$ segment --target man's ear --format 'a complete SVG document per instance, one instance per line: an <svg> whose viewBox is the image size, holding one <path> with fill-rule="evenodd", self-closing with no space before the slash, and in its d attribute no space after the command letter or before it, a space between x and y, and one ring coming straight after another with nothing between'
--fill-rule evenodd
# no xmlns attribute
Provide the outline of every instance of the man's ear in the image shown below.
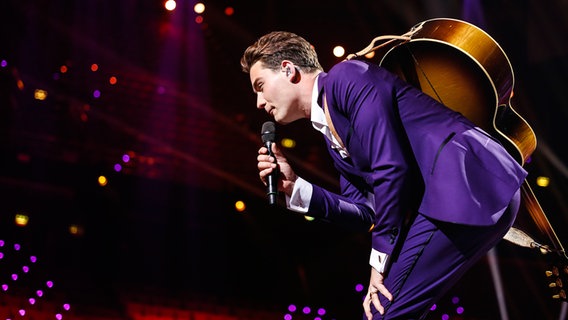
<svg viewBox="0 0 568 320"><path fill-rule="evenodd" d="M281 65L282 70L287 78L289 78L292 83L297 83L300 81L301 77L300 71L292 62L285 60L284 60Z"/></svg>
<svg viewBox="0 0 568 320"><path fill-rule="evenodd" d="M293 63L287 60L283 60L281 64L281 71L284 72L286 77L290 77L293 73L294 71L294 67Z"/></svg>

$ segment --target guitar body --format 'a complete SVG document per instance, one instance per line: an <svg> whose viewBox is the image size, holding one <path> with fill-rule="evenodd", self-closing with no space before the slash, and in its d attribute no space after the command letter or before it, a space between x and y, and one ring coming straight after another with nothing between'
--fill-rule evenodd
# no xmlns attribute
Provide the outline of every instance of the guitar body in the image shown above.
<svg viewBox="0 0 568 320"><path fill-rule="evenodd" d="M380 64L403 79L453 110L459 112L478 126L499 140L509 152L520 164L524 164L536 147L536 137L531 127L509 104L514 84L514 77L512 68L508 58L498 44L482 30L471 24L459 20L447 19L432 19L421 23L417 31L412 35L411 40L392 47L382 58Z"/></svg>

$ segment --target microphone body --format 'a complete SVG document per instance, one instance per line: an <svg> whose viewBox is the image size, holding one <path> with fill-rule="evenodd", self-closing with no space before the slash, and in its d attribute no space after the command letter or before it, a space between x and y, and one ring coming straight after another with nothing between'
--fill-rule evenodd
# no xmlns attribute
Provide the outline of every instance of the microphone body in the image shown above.
<svg viewBox="0 0 568 320"><path fill-rule="evenodd" d="M276 205L278 197L278 184L279 170L277 166L267 177L267 191L268 201L270 205ZM261 134L264 145L268 150L268 154L276 159L272 150L272 144L275 143L276 138L275 129L275 123L268 121L263 124Z"/></svg>

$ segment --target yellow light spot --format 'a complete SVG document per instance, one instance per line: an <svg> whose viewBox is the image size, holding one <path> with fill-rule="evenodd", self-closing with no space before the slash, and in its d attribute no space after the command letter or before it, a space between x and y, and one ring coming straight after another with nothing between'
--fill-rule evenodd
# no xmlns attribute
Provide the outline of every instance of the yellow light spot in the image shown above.
<svg viewBox="0 0 568 320"><path fill-rule="evenodd" d="M98 182L100 186L106 186L108 183L108 181L106 177L101 175L101 176L98 177Z"/></svg>
<svg viewBox="0 0 568 320"><path fill-rule="evenodd" d="M375 52L373 51L368 53L364 56L368 59L372 59L375 55Z"/></svg>
<svg viewBox="0 0 568 320"><path fill-rule="evenodd" d="M286 148L294 148L296 145L296 141L292 139L286 138L285 138L281 140L281 145Z"/></svg>
<svg viewBox="0 0 568 320"><path fill-rule="evenodd" d="M83 235L84 231L82 227L79 225L73 224L69 226L69 230L68 228L70 234L78 236Z"/></svg>
<svg viewBox="0 0 568 320"><path fill-rule="evenodd" d="M235 202L235 209L239 212L243 212L246 208L246 204L242 201L240 200Z"/></svg>
<svg viewBox="0 0 568 320"><path fill-rule="evenodd" d="M29 220L29 216L25 213L15 214L15 221L16 225L21 226L23 226L22 227L27 225Z"/></svg>
<svg viewBox="0 0 568 320"><path fill-rule="evenodd" d="M305 220L309 221L313 221L316 219L313 217L305 215L304 218Z"/></svg>
<svg viewBox="0 0 568 320"><path fill-rule="evenodd" d="M539 175L536 180L537 185L541 187L548 187L550 182L550 179L548 177L540 176Z"/></svg>
<svg viewBox="0 0 568 320"><path fill-rule="evenodd" d="M34 92L34 97L37 101L38 100L42 101L46 99L48 95L47 91L40 89L36 89Z"/></svg>

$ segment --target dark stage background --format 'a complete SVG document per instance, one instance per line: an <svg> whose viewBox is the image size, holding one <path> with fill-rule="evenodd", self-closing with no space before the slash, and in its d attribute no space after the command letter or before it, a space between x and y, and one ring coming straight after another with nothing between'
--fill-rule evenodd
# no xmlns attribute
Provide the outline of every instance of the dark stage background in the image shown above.
<svg viewBox="0 0 568 320"><path fill-rule="evenodd" d="M568 79L568 2L563 0L432 1L368 0L346 1L241 1L219 0L205 1L206 9L201 15L194 12L195 1L178 0L175 12L166 11L162 0L95 1L91 0L3 0L0 4L0 200L0 283L9 285L0 296L0 320L24 309L76 319L98 316L103 319L283 319L287 313L297 319L316 319L318 307L327 310L321 319L361 319L361 297L368 280L369 236L317 221L308 221L283 209L268 208L256 167L256 152L260 144L260 127L270 118L256 107L248 76L240 71L239 60L244 49L262 34L274 30L288 30L304 36L313 43L326 70L342 59L332 56L333 46L342 45L349 54L361 50L377 35L401 35L417 23L432 18L445 17L466 20L483 28L500 44L511 60L515 73L515 95L511 104L534 128L540 144L527 165L529 180L562 241L567 240L568 210L567 91ZM495 249L495 255L481 260L438 306L428 319L502 319L503 305L510 319L560 319L561 304L553 298L545 274L552 257L504 242ZM299 174L335 190L336 178L319 135L305 121L278 128L279 137L296 140L295 148L286 150ZM135 304L210 312L202 317L145 310L145 317L131 310ZM526 211L520 211L518 225L545 244L547 239L535 229ZM50 279L56 284L34 305L27 300ZM536 187L536 179L542 175L551 179L548 188ZM310 314L287 310L290 305L312 307ZM18 270L29 264L30 254L38 258L27 275ZM16 214L30 218L25 228L14 224ZM246 210L240 213L234 208L237 200L246 202ZM502 282L496 281L491 270L497 266ZM104 187L97 182L101 175L108 179ZM63 303L69 303L72 310L64 310ZM463 306L463 315L454 311Z"/></svg>

